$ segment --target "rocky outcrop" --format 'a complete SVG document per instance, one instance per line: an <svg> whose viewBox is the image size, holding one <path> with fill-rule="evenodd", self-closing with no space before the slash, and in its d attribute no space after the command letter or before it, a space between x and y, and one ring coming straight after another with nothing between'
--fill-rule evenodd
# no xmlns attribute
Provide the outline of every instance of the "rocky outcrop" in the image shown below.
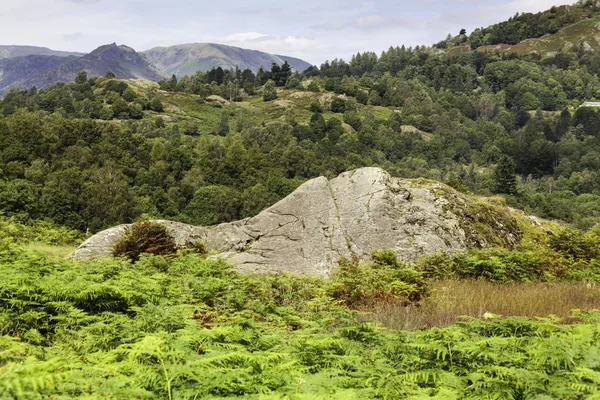
<svg viewBox="0 0 600 400"><path fill-rule="evenodd" d="M107 257L112 255L112 251L115 245L125 232L126 225L120 225L115 227L105 230L91 237L81 244L73 255L76 258L83 259ZM154 222L160 223L166 226L169 232L174 239L177 246L181 248L189 247L190 245L199 240L203 240L207 235L208 229L172 221L162 220L158 220Z"/></svg>
<svg viewBox="0 0 600 400"><path fill-rule="evenodd" d="M176 236L179 245L201 239L207 248L234 265L240 271L261 273L279 271L313 275L327 275L340 257L368 258L373 249L395 249L400 257L411 262L417 257L441 251L451 252L494 244L511 247L521 239L518 224L506 209L471 199L440 183L431 181L395 179L379 168L363 168L343 174L332 180L321 177L307 182L286 198L252 218L209 228L203 228L163 221ZM111 248L124 230L121 226L100 233L86 241L76 253L77 257L101 256L110 254Z"/></svg>

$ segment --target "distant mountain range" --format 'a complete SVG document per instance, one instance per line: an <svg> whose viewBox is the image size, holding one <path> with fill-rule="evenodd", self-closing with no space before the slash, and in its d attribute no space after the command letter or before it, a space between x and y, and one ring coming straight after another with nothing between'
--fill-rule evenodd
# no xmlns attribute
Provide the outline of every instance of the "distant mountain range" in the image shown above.
<svg viewBox="0 0 600 400"><path fill-rule="evenodd" d="M206 43L195 43L165 47L157 47L143 52L150 62L157 66L162 72L170 76L174 74L178 77L186 75L191 75L197 71L207 71L214 67L221 67L225 69L238 67L243 70L250 69L256 72L260 66L270 69L272 63L283 64L286 60L295 70L302 71L308 68L312 65L300 59L285 56L277 55L218 44Z"/></svg>
<svg viewBox="0 0 600 400"><path fill-rule="evenodd" d="M302 71L311 65L300 59L216 44L190 44L167 47L159 47L143 52L137 52L133 49L124 45L119 46L114 43L100 47L88 54L57 51L41 47L25 46L0 46L0 96L12 88L28 89L34 86L42 88L58 82L72 82L79 71L86 71L90 77L103 75L110 69L119 79L141 78L152 80L162 80L174 74L179 77L192 74L198 71L207 71L214 67L250 69L256 72L261 65L269 69L272 63L282 64L286 60L295 70Z"/></svg>
<svg viewBox="0 0 600 400"><path fill-rule="evenodd" d="M81 57L86 53L67 52L61 51L57 51L42 47L26 46L12 46L0 45L0 59L20 57L35 55L46 56L56 56L63 57L72 56Z"/></svg>

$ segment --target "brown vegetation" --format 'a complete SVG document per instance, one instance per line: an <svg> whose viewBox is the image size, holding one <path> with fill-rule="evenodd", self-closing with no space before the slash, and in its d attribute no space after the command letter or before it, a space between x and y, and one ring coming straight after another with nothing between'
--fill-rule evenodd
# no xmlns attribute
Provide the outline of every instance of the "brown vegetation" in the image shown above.
<svg viewBox="0 0 600 400"><path fill-rule="evenodd" d="M572 310L579 309L583 310L600 309L600 285L596 283L577 282L547 283L494 283L477 280L444 280L431 283L431 296L425 299L417 305L407 307L400 302L381 302L369 307L364 307L360 310L370 313L364 318L377 320L387 327L405 329L415 329L446 326L461 320L461 316L483 317L488 313L507 316L544 317L553 315L563 318L565 322L573 322Z"/></svg>
<svg viewBox="0 0 600 400"><path fill-rule="evenodd" d="M141 253L146 253L156 255L163 255L172 254L177 251L177 246L174 239L169 233L166 227L162 224L148 221L141 221L127 227L124 235L115 245L113 251L113 256L123 256L133 261L137 261Z"/></svg>

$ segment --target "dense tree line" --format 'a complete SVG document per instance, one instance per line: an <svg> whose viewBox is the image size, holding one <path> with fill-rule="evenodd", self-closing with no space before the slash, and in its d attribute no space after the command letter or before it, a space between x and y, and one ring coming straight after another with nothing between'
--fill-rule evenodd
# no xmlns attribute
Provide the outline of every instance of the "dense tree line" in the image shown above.
<svg viewBox="0 0 600 400"><path fill-rule="evenodd" d="M159 112L163 111L163 105L152 92L141 94L137 92L125 82L114 79L114 74L109 71L105 77L88 78L86 72L80 72L72 84L59 83L38 91L34 86L28 91L11 90L0 103L0 115L9 115L20 109L25 109L29 111L40 111L50 113L56 113L71 117L108 120L119 119L143 119L145 109Z"/></svg>
<svg viewBox="0 0 600 400"><path fill-rule="evenodd" d="M252 96L257 93L257 88L261 87L271 80L274 86L282 87L287 85L296 87L300 84L299 73L293 74L292 68L286 60L281 66L275 63L272 64L270 71L261 66L256 74L249 69L241 70L237 67L234 69L224 69L221 67L213 68L207 72L199 71L191 76L185 75L178 80L174 74L169 80L159 82L161 89L173 92L183 92L195 94L203 96L215 95L219 95L231 101L241 101L244 95Z"/></svg>

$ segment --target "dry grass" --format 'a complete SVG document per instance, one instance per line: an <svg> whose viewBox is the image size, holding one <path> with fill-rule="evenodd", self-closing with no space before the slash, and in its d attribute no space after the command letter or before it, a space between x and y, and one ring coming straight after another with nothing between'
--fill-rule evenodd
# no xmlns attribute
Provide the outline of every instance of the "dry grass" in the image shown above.
<svg viewBox="0 0 600 400"><path fill-rule="evenodd" d="M600 309L600 284L585 283L493 283L482 281L440 281L432 283L431 295L417 306L406 307L399 303L386 302L360 309L370 313L365 318L379 321L386 327L398 329L415 329L447 326L460 320L462 316L482 317L486 312L506 316L544 317L555 315L569 323L572 310L577 309L585 310Z"/></svg>

